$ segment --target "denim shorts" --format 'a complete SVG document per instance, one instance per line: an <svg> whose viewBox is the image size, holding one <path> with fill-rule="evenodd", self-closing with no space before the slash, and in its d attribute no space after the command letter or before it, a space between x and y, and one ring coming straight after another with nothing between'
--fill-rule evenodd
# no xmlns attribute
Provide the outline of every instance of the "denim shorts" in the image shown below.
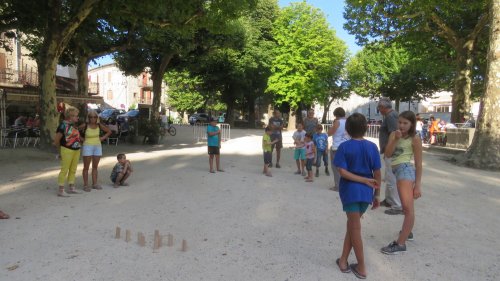
<svg viewBox="0 0 500 281"><path fill-rule="evenodd" d="M361 213L365 213L369 205L369 203L363 202L356 202L343 206L343 208L344 212L349 213L356 212Z"/></svg>
<svg viewBox="0 0 500 281"><path fill-rule="evenodd" d="M82 150L82 156L102 156L102 146L100 145L83 145Z"/></svg>
<svg viewBox="0 0 500 281"><path fill-rule="evenodd" d="M268 165L272 163L272 153L267 151L265 152L263 152L264 164L268 164Z"/></svg>
<svg viewBox="0 0 500 281"><path fill-rule="evenodd" d="M306 170L308 171L312 171L312 168L314 160L313 158L310 158L306 159Z"/></svg>
<svg viewBox="0 0 500 281"><path fill-rule="evenodd" d="M393 166L392 169L393 173L398 181L401 180L415 181L415 169L412 163L403 163Z"/></svg>

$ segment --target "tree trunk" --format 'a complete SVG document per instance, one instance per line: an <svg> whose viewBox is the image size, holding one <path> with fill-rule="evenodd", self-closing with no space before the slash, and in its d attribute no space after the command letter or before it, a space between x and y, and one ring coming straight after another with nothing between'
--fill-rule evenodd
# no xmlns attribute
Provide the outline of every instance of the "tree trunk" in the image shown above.
<svg viewBox="0 0 500 281"><path fill-rule="evenodd" d="M488 61L485 92L482 98L482 104L472 144L465 155L465 164L472 167L493 170L500 170L500 115L497 113L500 112L500 11L500 1L491 1L490 18L491 23L490 28L490 42L487 59Z"/></svg>
<svg viewBox="0 0 500 281"><path fill-rule="evenodd" d="M59 114L56 109L57 108L56 91L56 75L57 59L55 53L56 45L54 42L45 53L41 53L40 59L37 61L39 77L40 110L40 148L45 149L52 147L56 129L59 122Z"/></svg>
<svg viewBox="0 0 500 281"><path fill-rule="evenodd" d="M170 61L174 54L161 55L161 61L157 68L154 71L152 76L153 86L153 92L152 111L151 118L159 117L159 111L161 104L162 92L162 88L163 78L168 65Z"/></svg>
<svg viewBox="0 0 500 281"><path fill-rule="evenodd" d="M395 101L395 111L398 112L399 112L400 102L399 98L398 100L397 98Z"/></svg>
<svg viewBox="0 0 500 281"><path fill-rule="evenodd" d="M227 123L231 126L233 127L234 125L234 100L230 100L225 102L227 107L226 118L225 123Z"/></svg>
<svg viewBox="0 0 500 281"><path fill-rule="evenodd" d="M473 63L472 51L467 49L462 50L457 52L457 72L454 83L454 91L452 99L452 104L451 123L460 123L464 122L464 120L469 118L470 108L471 84L471 79Z"/></svg>
<svg viewBox="0 0 500 281"><path fill-rule="evenodd" d="M251 128L255 128L256 126L255 104L255 98L252 96L250 96L247 101L248 119L248 127Z"/></svg>
<svg viewBox="0 0 500 281"><path fill-rule="evenodd" d="M43 43L37 56L37 62L39 77L40 106L41 110L40 115L41 124L40 131L40 148L46 149L52 146L59 120L56 108L56 69L59 58L66 48L76 30L92 11L97 4L103 0L84 0L73 14L67 15L70 18L66 24L61 24L63 6L62 1L49 1L47 19L47 24L43 36Z"/></svg>
<svg viewBox="0 0 500 281"><path fill-rule="evenodd" d="M81 55L83 56L79 56L77 64L77 77L78 87L77 92L79 96L88 96L89 85L88 76L88 65L89 59L87 56Z"/></svg>

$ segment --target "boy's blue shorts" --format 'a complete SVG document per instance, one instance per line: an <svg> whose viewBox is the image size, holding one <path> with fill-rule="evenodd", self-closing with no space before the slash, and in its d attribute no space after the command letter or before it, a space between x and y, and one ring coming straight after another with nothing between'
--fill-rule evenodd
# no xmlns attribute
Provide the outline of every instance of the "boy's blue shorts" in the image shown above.
<svg viewBox="0 0 500 281"><path fill-rule="evenodd" d="M343 206L343 210L347 213L358 212L362 214L366 211L369 205L369 203L363 202L356 202L354 203L348 204Z"/></svg>

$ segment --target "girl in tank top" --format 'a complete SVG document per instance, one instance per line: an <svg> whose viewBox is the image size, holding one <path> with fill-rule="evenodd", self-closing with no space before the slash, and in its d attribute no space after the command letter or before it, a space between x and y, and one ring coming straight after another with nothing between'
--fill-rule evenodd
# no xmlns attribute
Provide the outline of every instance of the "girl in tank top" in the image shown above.
<svg viewBox="0 0 500 281"><path fill-rule="evenodd" d="M404 216L403 224L397 240L392 242L387 246L381 249L382 253L389 254L395 254L406 251L406 242L409 238L413 238L412 231L415 219L414 204L414 200L421 197L422 158L422 145L420 137L416 133L416 117L414 113L410 111L405 111L399 115L399 129L391 133L388 143L385 149L385 157L391 157L392 171L396 177L398 192L401 200Z"/></svg>

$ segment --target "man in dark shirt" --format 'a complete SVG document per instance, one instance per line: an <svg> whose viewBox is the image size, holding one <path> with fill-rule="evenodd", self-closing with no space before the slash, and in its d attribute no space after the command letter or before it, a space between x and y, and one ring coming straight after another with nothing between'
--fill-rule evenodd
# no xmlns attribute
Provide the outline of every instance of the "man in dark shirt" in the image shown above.
<svg viewBox="0 0 500 281"><path fill-rule="evenodd" d="M382 97L378 104L378 109L384 117L379 133L379 145L381 154L383 155L389 139L390 134L394 131L398 129L398 113L392 109L392 103L390 99ZM403 214L400 200L397 188L396 178L392 171L391 164L391 159L382 155L385 165L385 182L386 182L385 199L380 203L391 208L384 212L391 215Z"/></svg>
<svg viewBox="0 0 500 281"><path fill-rule="evenodd" d="M273 117L270 118L268 124L272 131L271 136L271 142L278 140L277 142L272 145L272 149L273 151L275 147L276 149L276 168L280 168L280 163L279 165L280 158L280 154L282 146L283 146L282 141L282 131L284 124L283 120L280 116L280 112L277 108L273 112ZM268 166L272 167L272 163Z"/></svg>

